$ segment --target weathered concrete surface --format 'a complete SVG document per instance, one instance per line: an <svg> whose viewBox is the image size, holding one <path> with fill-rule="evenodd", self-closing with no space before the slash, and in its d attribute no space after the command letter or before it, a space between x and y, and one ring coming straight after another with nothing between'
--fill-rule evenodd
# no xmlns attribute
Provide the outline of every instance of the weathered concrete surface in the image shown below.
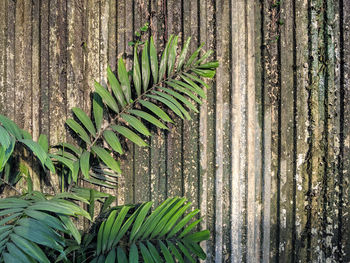
<svg viewBox="0 0 350 263"><path fill-rule="evenodd" d="M78 105L88 112L90 108L90 95L94 80L106 82L106 65L115 70L118 56L129 57L132 48L127 45L136 30L149 21L157 47L161 50L170 34L180 34L179 44L190 35L193 39L191 50L204 41L206 49L214 49L214 58L221 62L216 78L208 83L214 87L206 91L207 97L198 114L191 114L192 121L182 121L175 117L176 125L170 133L154 129L154 136L149 139L150 148L143 149L129 144L129 150L122 160L124 174L118 181L118 189L109 193L116 193L118 204L154 200L156 205L169 196L183 195L192 201L194 207L201 207L202 227L211 230L212 238L202 246L208 253L207 262L337 262L350 260L349 156L350 152L350 65L350 2L346 0L281 0L203 0L199 1L151 0L62 0L23 1L2 0L0 4L0 112L15 120L20 126L30 130L36 139L41 132L47 134L52 143L62 140L74 141L63 125L65 118L71 116L70 108ZM35 187L51 191L40 177L35 177ZM58 185L58 181L52 180L53 185Z"/></svg>

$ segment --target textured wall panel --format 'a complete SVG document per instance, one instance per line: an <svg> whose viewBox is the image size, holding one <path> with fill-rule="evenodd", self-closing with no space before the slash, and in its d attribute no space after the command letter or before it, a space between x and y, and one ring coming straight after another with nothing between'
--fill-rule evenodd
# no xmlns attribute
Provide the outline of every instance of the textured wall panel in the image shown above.
<svg viewBox="0 0 350 263"><path fill-rule="evenodd" d="M62 140L75 141L64 126L65 119L71 115L70 108L78 106L88 112L91 106L90 94L94 80L106 83L106 68L109 63L113 71L120 56L130 57L132 51L128 44L136 30L148 22L158 48L162 48L171 34L180 34L180 46L188 36L192 37L191 51L204 41L206 49L214 49L214 56L220 63L216 78L208 82L213 88L206 91L207 99L199 108L200 114L191 114L192 121L176 119L176 123L171 132L153 129L154 136L149 139L150 148L142 148L129 144L127 154L122 158L123 175L118 182L118 190L107 190L117 195L117 204L154 200L156 205L171 196L186 196L195 207L200 207L203 220L200 226L211 231L211 239L203 244L208 256L207 262L338 262L350 260L350 210L349 205L350 137L350 4L349 0L260 0L199 0L195 1L157 0L32 0L1 0L0 5L0 112L15 120L20 126L31 131L35 139L41 133L48 134L51 144ZM34 181L36 188L51 191L44 178L37 176ZM58 180L52 179L52 184L58 185Z"/></svg>

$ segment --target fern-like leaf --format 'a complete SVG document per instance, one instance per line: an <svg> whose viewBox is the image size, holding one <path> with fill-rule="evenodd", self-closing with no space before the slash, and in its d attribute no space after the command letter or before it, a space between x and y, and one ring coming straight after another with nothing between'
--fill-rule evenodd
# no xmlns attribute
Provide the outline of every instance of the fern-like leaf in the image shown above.
<svg viewBox="0 0 350 263"><path fill-rule="evenodd" d="M201 104L206 95L204 88L210 88L201 78L213 78L219 63L207 60L212 53L210 50L201 57L198 57L203 45L198 48L187 58L189 51L190 37L184 44L179 56L177 56L178 46L178 36L171 35L159 60L153 38L145 42L142 48L138 43L134 47L134 56L133 67L130 77L126 69L124 60L119 58L117 68L117 74L113 73L109 66L107 70L108 88L95 81L95 92L93 100L93 120L88 118L86 114L81 110L73 108L75 115L82 125L71 119L67 121L67 125L87 144L80 148L80 152L85 151L91 153L89 163L85 161L82 163L91 165L100 158L112 171L120 172L116 165L107 155L114 159L113 154L123 154L123 141L130 141L141 147L148 145L143 139L151 135L148 125L167 130L166 122L174 122L169 116L167 112L171 112L182 119L191 120L190 111L198 112L196 103ZM88 168L84 166L82 173L86 180ZM104 178L102 173L94 179ZM99 149L96 153L93 149ZM77 158L81 158L80 153ZM143 124L146 120L147 125Z"/></svg>
<svg viewBox="0 0 350 263"><path fill-rule="evenodd" d="M97 246L94 262L98 262L100 258L115 258L114 255L118 255L124 260L116 262L137 262L141 258L145 262L175 262L175 259L182 263L186 257L190 262L197 258L205 259L206 256L199 243L209 238L209 231L193 231L194 226L198 224L200 220L195 221L189 224L190 221L194 219L199 210L195 210L187 214L186 213L192 203L185 203L186 199L182 198L170 198L150 213L152 202L146 202L141 205L134 211L127 206L113 210L105 220L100 224L96 242Z"/></svg>

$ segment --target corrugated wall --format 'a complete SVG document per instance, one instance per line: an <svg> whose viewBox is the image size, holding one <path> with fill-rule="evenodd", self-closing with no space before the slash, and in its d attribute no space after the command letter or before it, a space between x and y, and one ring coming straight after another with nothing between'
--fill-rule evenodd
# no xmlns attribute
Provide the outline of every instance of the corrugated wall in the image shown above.
<svg viewBox="0 0 350 263"><path fill-rule="evenodd" d="M158 132L150 139L151 149L142 149L131 145L123 163L124 174L117 189L118 203L140 202L153 199L157 204L167 197L176 195L187 196L193 203L193 207L199 207L204 218L202 226L211 229L212 237L205 245L208 255L208 262L331 262L350 262L350 206L349 202L350 146L350 0L264 0L260 1L244 0L122 0L0 0L0 111L37 136L41 133L49 134L51 143L70 138L63 124L66 117L70 116L70 108L76 105L90 110L90 93L94 79L104 82L107 63L115 70L117 57L132 50L126 44L133 38L133 32L146 22L151 22L151 32L160 48L171 33L193 37L192 50L201 42L206 42L205 49L215 49L215 57L221 62L212 89L207 91L208 98L192 121L178 121L171 133Z"/></svg>

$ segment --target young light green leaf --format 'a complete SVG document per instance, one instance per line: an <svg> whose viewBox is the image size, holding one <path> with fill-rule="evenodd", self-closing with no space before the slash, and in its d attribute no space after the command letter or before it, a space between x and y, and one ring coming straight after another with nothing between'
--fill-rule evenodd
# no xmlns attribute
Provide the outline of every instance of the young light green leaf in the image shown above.
<svg viewBox="0 0 350 263"><path fill-rule="evenodd" d="M118 61L118 76L121 83L121 87L122 89L127 102L128 103L132 102L131 101L131 90L129 78L124 62L122 58L121 57Z"/></svg>
<svg viewBox="0 0 350 263"><path fill-rule="evenodd" d="M66 122L66 123L80 138L88 144L91 144L90 138L86 132L76 121L72 119L68 119Z"/></svg>
<svg viewBox="0 0 350 263"><path fill-rule="evenodd" d="M148 88L148 87L150 79L150 65L148 53L148 41L146 41L142 52L142 80L144 93Z"/></svg>
<svg viewBox="0 0 350 263"><path fill-rule="evenodd" d="M182 119L184 119L183 115L179 109L171 102L169 100L165 99L162 97L155 95L146 95L147 97L157 100L161 102L167 106L177 115Z"/></svg>
<svg viewBox="0 0 350 263"><path fill-rule="evenodd" d="M173 123L173 122L167 114L161 109L156 105L148 101L142 100L139 101L140 104L148 109L153 112L156 116L160 118L164 121Z"/></svg>
<svg viewBox="0 0 350 263"><path fill-rule="evenodd" d="M87 178L89 178L90 162L90 152L86 151L84 151L81 156L80 159L80 168L84 177Z"/></svg>
<svg viewBox="0 0 350 263"><path fill-rule="evenodd" d="M72 110L76 116L79 120L85 127L90 133L91 135L95 137L96 135L96 131L94 126L92 122L85 112L81 109L77 107L73 107Z"/></svg>
<svg viewBox="0 0 350 263"><path fill-rule="evenodd" d="M150 136L151 134L142 122L136 118L130 115L126 114L121 114L122 119L126 121L129 125L139 132L145 135L146 136Z"/></svg>
<svg viewBox="0 0 350 263"><path fill-rule="evenodd" d="M134 48L133 68L133 80L134 86L138 97L139 96L141 95L141 74L140 70L138 54L137 53L138 47L137 43Z"/></svg>
<svg viewBox="0 0 350 263"><path fill-rule="evenodd" d="M114 112L119 113L119 109L117 103L109 92L101 85L97 82L95 82L95 91L99 94L102 99L107 105L110 109L111 108Z"/></svg>
<svg viewBox="0 0 350 263"><path fill-rule="evenodd" d="M140 117L145 120L162 129L168 129L164 124L157 119L151 115L145 112L138 110L129 110L128 112L131 114L135 115L139 117Z"/></svg>
<svg viewBox="0 0 350 263"><path fill-rule="evenodd" d="M125 127L117 125L115 125L111 127L113 129L134 143L141 147L148 146L148 144L143 141L138 135L129 129Z"/></svg>
<svg viewBox="0 0 350 263"><path fill-rule="evenodd" d="M123 154L123 150L118 137L116 136L114 132L110 130L106 130L105 132L104 130L103 137L104 137L106 141L112 149L120 154Z"/></svg>
<svg viewBox="0 0 350 263"><path fill-rule="evenodd" d="M163 79L166 72L167 67L168 55L169 51L169 47L172 41L173 35L171 35L166 45L166 47L162 54L159 70L159 81Z"/></svg>
<svg viewBox="0 0 350 263"><path fill-rule="evenodd" d="M186 41L183 47L182 51L178 60L178 64L177 69L178 71L181 70L182 67L185 61L186 56L188 51L191 38L190 36Z"/></svg>
<svg viewBox="0 0 350 263"><path fill-rule="evenodd" d="M103 118L103 104L102 99L98 93L94 92L93 95L93 100L92 102L94 119L97 131L99 131L100 130Z"/></svg>
<svg viewBox="0 0 350 263"><path fill-rule="evenodd" d="M154 43L153 37L151 35L150 44L150 56L151 68L153 79L153 83L157 83L158 81L158 58L156 49Z"/></svg>
<svg viewBox="0 0 350 263"><path fill-rule="evenodd" d="M92 146L91 148L104 163L111 169L117 173L121 173L119 162L118 162L104 149L100 147L96 146Z"/></svg>
<svg viewBox="0 0 350 263"><path fill-rule="evenodd" d="M173 40L169 49L168 67L168 77L172 74L174 67L176 56L178 40L178 36L175 36L173 39Z"/></svg>
<svg viewBox="0 0 350 263"><path fill-rule="evenodd" d="M108 81L115 97L116 97L119 103L123 108L126 104L125 98L122 90L120 84L115 75L112 71L109 65L107 68L107 75Z"/></svg>

